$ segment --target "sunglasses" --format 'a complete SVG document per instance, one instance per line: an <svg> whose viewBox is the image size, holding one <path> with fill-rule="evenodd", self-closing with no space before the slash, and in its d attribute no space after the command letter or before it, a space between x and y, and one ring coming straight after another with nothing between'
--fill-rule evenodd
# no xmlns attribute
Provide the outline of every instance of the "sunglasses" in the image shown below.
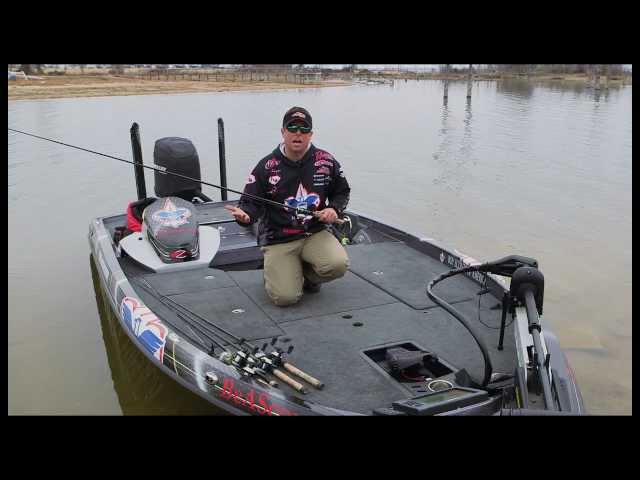
<svg viewBox="0 0 640 480"><path fill-rule="evenodd" d="M286 130L292 133L300 132L304 134L310 133L311 131L311 127L309 127L301 125L291 124L293 125L287 125Z"/></svg>

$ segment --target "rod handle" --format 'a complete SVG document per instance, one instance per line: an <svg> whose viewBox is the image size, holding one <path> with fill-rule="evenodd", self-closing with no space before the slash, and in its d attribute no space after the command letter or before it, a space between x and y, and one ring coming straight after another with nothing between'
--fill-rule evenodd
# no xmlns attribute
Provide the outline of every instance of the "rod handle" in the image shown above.
<svg viewBox="0 0 640 480"><path fill-rule="evenodd" d="M283 372L277 369L272 370L273 375L280 379L282 381L290 386L297 391L306 394L307 392L303 385L298 382L294 380Z"/></svg>
<svg viewBox="0 0 640 480"><path fill-rule="evenodd" d="M322 389L324 387L324 383L302 371L293 365L286 362L282 364L284 368L291 373L301 378L310 384L314 387L318 389Z"/></svg>

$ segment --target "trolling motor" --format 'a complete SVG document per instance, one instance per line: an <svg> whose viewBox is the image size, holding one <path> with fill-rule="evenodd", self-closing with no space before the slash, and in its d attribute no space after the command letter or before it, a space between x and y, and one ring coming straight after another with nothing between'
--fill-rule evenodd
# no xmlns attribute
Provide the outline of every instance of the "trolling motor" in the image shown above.
<svg viewBox="0 0 640 480"><path fill-rule="evenodd" d="M482 353L484 362L484 376L480 385L484 387L492 381L492 366L490 357L484 341L471 324L465 319L464 315L447 302L435 295L432 290L436 284L446 279L459 274L474 272L492 273L498 275L507 276L511 277L520 268L524 267L536 269L538 262L533 258L516 255L511 255L494 261L476 265L468 265L445 272L432 280L427 286L426 292L429 298L442 307L459 321L470 333L478 345ZM503 310L503 321L501 329L501 341L503 337L505 325L506 310ZM542 302L540 296L540 308Z"/></svg>
<svg viewBox="0 0 640 480"><path fill-rule="evenodd" d="M535 259L516 255L512 255L498 260L480 265L478 271L510 277L511 281L509 292L504 293L502 305L502 314L500 334L498 349L502 351L507 312L513 313L515 306L521 305L525 306L528 320L528 331L532 335L534 346L532 363L541 384L547 409L556 410L551 391L551 384L547 368L549 364L549 355L542 359L543 349L540 334L542 329L539 318L543 310L544 284L544 276L538 269L538 263Z"/></svg>
<svg viewBox="0 0 640 480"><path fill-rule="evenodd" d="M544 287L544 278L541 272L535 268L526 266L518 269L514 272L511 283L509 295L513 304L515 299L518 303L525 306L528 320L528 331L533 337L534 349L532 361L533 367L537 372L542 388L546 407L550 410L556 410L551 391L551 382L548 371L550 357L549 353L542 359L544 351L542 347L541 332L542 328L539 319L539 314L542 314L542 307Z"/></svg>
<svg viewBox="0 0 640 480"><path fill-rule="evenodd" d="M479 265L477 270L479 271L512 278L517 270L523 267L527 266L537 271L538 261L532 258L516 255L510 255L497 260ZM498 350L503 351L504 334L506 326L506 316L509 311L513 312L512 303L513 297L513 279L510 292L504 292L502 303L502 313L500 334L498 346ZM544 286L544 280L542 277L542 288L540 288L537 302L539 306L539 313L542 314L542 297ZM516 278L516 287L519 281Z"/></svg>

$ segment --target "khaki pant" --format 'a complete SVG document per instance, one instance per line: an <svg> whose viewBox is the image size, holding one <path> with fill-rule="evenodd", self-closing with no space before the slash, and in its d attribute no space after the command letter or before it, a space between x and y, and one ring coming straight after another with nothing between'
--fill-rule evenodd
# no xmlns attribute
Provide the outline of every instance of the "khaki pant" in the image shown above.
<svg viewBox="0 0 640 480"><path fill-rule="evenodd" d="M303 295L303 283L305 278L314 283L323 283L342 277L346 272L349 265L349 260L344 248L333 234L324 230L305 238L285 243L266 246L261 248L264 255L264 278L266 292L274 303L279 306L285 306L297 303Z"/></svg>

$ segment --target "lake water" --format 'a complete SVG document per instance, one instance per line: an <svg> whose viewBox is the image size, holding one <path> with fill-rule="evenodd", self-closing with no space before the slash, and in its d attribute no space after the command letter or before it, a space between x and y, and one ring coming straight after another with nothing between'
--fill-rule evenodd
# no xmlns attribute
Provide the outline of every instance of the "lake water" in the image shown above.
<svg viewBox="0 0 640 480"><path fill-rule="evenodd" d="M397 81L392 85L338 87L264 92L238 92L86 98L7 102L9 127L131 160L130 128L133 122L140 123L144 161L152 164L154 140L170 135L191 138L199 152L203 179L218 184L217 117L225 121L228 186L240 190L252 166L278 144L282 114L292 105L306 106L314 116L314 144L333 153L342 164L353 190L350 207L417 235L434 238L483 262L516 253L537 258L545 278L544 320L555 330L575 372L589 412L599 414L632 414L632 86L596 92L583 86L518 82L475 82L470 103L466 101L466 83L450 83L448 103L443 102L443 84L438 81ZM143 359L126 338L94 288L87 236L90 219L122 212L136 195L132 166L9 131L8 144L8 414L95 414L216 413L203 401L176 385ZM147 171L147 192L153 195L153 172ZM218 190L205 186L204 193L219 200Z"/></svg>

